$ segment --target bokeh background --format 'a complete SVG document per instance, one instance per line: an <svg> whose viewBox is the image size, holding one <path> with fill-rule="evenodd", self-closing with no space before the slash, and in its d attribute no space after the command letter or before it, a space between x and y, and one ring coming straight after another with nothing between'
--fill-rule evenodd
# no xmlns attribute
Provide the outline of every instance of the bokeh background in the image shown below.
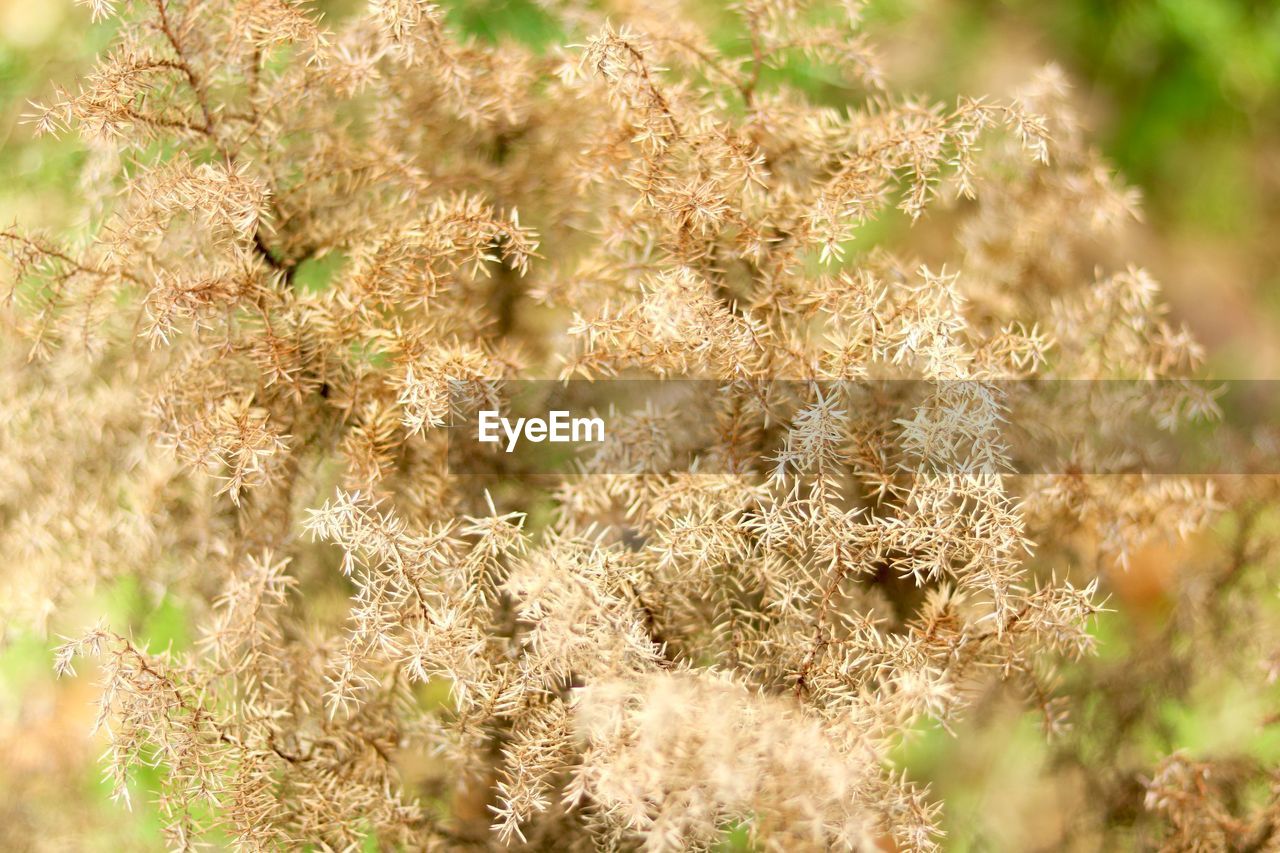
<svg viewBox="0 0 1280 853"><path fill-rule="evenodd" d="M874 0L867 9L867 24L897 85L945 100L961 93L1008 93L1049 61L1064 67L1096 142L1144 197L1145 221L1121 235L1124 255L1150 270L1165 287L1173 314L1187 322L1209 352L1211 373L1222 378L1280 378L1280 4L1266 0ZM1046 746L1036 715L1010 697L987 696L959 731L924 730L902 745L900 759L913 776L929 782L946 806L943 821L951 850L1102 849L1099 821L1124 823L1141 797L1140 771L1175 749L1280 764L1280 732L1265 723L1280 701L1258 676L1192 666L1175 673L1147 673L1161 691L1156 717L1124 726L1112 707L1073 706L1079 745L1068 757ZM157 815L145 795L147 773L140 774L132 813L107 801L96 767L103 741L92 735L92 679L53 680L50 649L55 639L0 625L0 849L139 850L162 848ZM85 154L75 137L36 140L20 117L56 83L70 85L111 38L111 25L91 25L88 11L67 0L0 0L0 221L58 230L76 229L76 176ZM1211 559L1228 528L1177 546L1158 546L1138 554L1128 569L1106 568L1112 611L1097 621L1101 655L1064 676L1064 683L1135 678L1134 661L1166 639L1185 589L1173 581L1182 567ZM102 615L156 646L188 647L192 640L185 612L162 591L125 580L87 594L77 607L54 616L52 628L75 632ZM561 34L534 3L499 0L447 0L455 23L481 38L513 38L543 46L559 42ZM1115 814L1095 802L1104 792L1071 762L1091 751L1105 755L1117 773ZM818 69L795 67L783 71L821 100L837 103L860 94L841 90ZM888 219L873 238L900 239L906 224ZM348 15L358 2L315 2L328 15ZM723 7L708 0L705 13L712 22L725 16Z"/></svg>

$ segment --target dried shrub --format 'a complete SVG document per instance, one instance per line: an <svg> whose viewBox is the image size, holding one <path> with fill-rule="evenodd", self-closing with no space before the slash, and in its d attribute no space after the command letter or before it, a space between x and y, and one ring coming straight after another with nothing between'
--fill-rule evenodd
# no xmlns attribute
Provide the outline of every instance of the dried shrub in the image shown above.
<svg viewBox="0 0 1280 853"><path fill-rule="evenodd" d="M331 27L296 0L92 0L94 16L116 18L116 41L75 91L57 91L32 117L40 132L78 131L92 154L84 188L92 233L79 241L4 230L13 335L5 342L0 555L32 582L2 604L8 617L41 620L91 579L138 572L182 599L203 631L195 649L161 653L104 626L60 647L59 671L84 654L101 660L108 775L126 800L133 766L163 767L162 807L173 847L226 837L243 847L387 845L702 848L736 825L768 849L934 849L938 805L893 764L894 747L923 720L955 721L992 680L1011 686L1058 732L1065 721L1052 670L1091 651L1090 619L1100 606L1095 564L1038 558L1034 547L1082 537L1117 561L1149 538L1201 529L1219 504L1203 482L1073 474L1110 470L1085 447L1050 476L1009 479L997 428L1004 404L986 385L1006 378L1157 379L1190 375L1201 357L1187 333L1166 320L1155 283L1135 268L1094 275L1113 229L1135 215L1136 200L1085 142L1059 72L1049 68L1012 97L933 104L895 91L860 26L859 4L748 0L730 7L742 39L722 45L681 4L547 2L567 45L550 51L464 38L425 0L379 0ZM730 463L723 473L655 473L643 439L628 448L638 472L570 479L549 491L508 477L487 492L443 464L451 390L464 380L484 399L513 377L698 376L723 382L715 443L698 452ZM751 428L779 402L760 398L755 381L888 378L945 381L929 405L967 440L940 456L930 425L892 398L870 411L818 385L769 431ZM945 223L945 248L929 264L885 246L864 252L865 225L894 211ZM1149 801L1182 834L1228 825L1211 804L1187 812L1181 798L1199 770L1176 762L1155 775ZM776 71L799 59L823 66L857 97L847 110L825 106Z"/></svg>

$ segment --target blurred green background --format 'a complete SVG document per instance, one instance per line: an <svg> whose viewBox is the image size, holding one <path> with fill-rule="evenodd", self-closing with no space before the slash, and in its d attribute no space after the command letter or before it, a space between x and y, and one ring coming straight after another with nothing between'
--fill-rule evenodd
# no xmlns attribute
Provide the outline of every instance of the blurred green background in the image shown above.
<svg viewBox="0 0 1280 853"><path fill-rule="evenodd" d="M866 25L882 48L892 80L944 99L959 93L1008 92L1047 61L1062 65L1076 85L1075 97L1110 159L1145 196L1146 223L1131 236L1130 256L1164 283L1174 313L1187 321L1208 349L1219 377L1280 377L1280 190L1280 3L1231 0L880 0L870 5ZM89 735L94 691L88 679L52 682L48 639L6 628L0 655L0 757L0 839L43 838L41 849L80 849L88 838L102 851L160 847L159 821L144 795L137 797L132 815L107 802L95 769L102 741ZM903 745L900 757L915 777L928 781L947 806L944 821L951 850L1060 850L1067 816L1091 791L1054 769L1035 717L1011 702L988 703L959 737L931 728ZM67 0L0 0L0 220L30 227L76 228L77 171L85 156L75 137L35 140L19 118L56 83L69 86L110 39L111 25L90 25L88 12ZM1267 709L1224 674L1198 677L1163 705L1158 725L1126 734L1121 746L1133 764L1152 763L1173 748L1235 751L1273 762L1280 757L1280 739L1259 724ZM159 646L187 647L191 640L183 609L160 591L122 582L56 618L54 628L76 631L106 612L111 623ZM1103 650L1089 677L1122 665L1137 644L1157 637L1168 603L1161 599L1168 558L1120 593L1097 627ZM548 16L530 2L451 0L454 23L482 38L514 38L536 45L556 44L562 35ZM794 80L826 98L820 71L795 69ZM314 4L339 17L359 4L335 0ZM1091 724L1089 708L1073 708L1083 725ZM723 11L708 3L708 17L721 19Z"/></svg>

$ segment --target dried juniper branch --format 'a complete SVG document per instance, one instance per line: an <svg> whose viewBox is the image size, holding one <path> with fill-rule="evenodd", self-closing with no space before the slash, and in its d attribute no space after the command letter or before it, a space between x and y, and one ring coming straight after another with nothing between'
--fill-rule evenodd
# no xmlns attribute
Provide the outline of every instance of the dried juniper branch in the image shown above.
<svg viewBox="0 0 1280 853"><path fill-rule="evenodd" d="M736 824L766 849L936 849L938 807L891 760L902 735L928 719L952 723L991 678L1020 686L1056 732L1063 723L1049 685L1054 664L1089 654L1098 587L1093 567L1047 565L1033 547L1084 531L1119 559L1152 534L1200 529L1217 506L1194 482L1058 475L1014 481L999 426L1014 407L1034 418L1034 401L1005 399L997 383L1012 378L1183 377L1198 367L1199 349L1163 315L1155 284L1136 268L1095 277L1089 248L1134 211L1134 200L1087 145L1052 68L1015 96L935 105L899 92L879 68L854 4L756 0L731 5L744 34L739 51L720 49L679 3L546 3L570 45L550 52L465 38L426 0L372 0L362 13L324 25L296 0L92 0L94 18L118 18L117 40L76 92L60 91L32 119L38 132L78 132L114 165L95 176L107 207L89 239L71 246L16 229L0 232L0 249L13 267L5 314L26 340L5 341L0 369L0 556L34 580L0 603L5 615L43 622L74 589L116 573L140 573L181 596L203 628L195 649L161 655L101 627L60 648L61 672L80 654L101 659L109 773L121 798L138 763L163 767L162 810L175 848L222 833L244 847L359 845L455 846L473 838L474 815L493 831L480 844L703 850ZM447 424L457 389L493 402L516 377L699 377L720 383L713 442L693 448L707 469L667 472L678 412L653 409L618 421L615 442L549 491L509 477L488 493L448 461ZM955 222L947 267L924 266L904 253L858 251L861 227L891 209ZM860 99L835 111L765 72L800 56L832 65ZM1153 808L1171 813L1176 832L1236 830L1222 810L1176 811L1194 772L1171 764L1151 784ZM828 383L880 378L936 382L928 398ZM1109 471L1101 449L1081 445L1059 470ZM1181 397L1166 401L1171 427L1196 408ZM318 285L300 272L323 258L333 273ZM435 776L408 759L441 754ZM67 344L75 329L94 351Z"/></svg>

